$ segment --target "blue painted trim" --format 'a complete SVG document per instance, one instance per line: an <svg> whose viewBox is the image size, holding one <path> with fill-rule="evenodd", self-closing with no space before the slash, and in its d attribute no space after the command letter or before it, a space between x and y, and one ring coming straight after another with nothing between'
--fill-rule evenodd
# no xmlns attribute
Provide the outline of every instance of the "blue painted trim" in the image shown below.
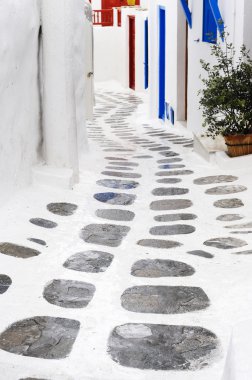
<svg viewBox="0 0 252 380"><path fill-rule="evenodd" d="M180 2L184 11L189 27L192 28L192 14L188 6L188 4L186 0L180 0Z"/></svg>
<svg viewBox="0 0 252 380"><path fill-rule="evenodd" d="M209 0L210 5L213 15L214 18L218 29L221 37L222 41L224 41L224 32L225 30L223 18L222 18L220 10L218 5L218 1L216 0Z"/></svg>
<svg viewBox="0 0 252 380"><path fill-rule="evenodd" d="M202 40L203 42L212 43L216 44L217 40L217 28L216 24L210 4L209 0L203 0L203 31Z"/></svg>
<svg viewBox="0 0 252 380"><path fill-rule="evenodd" d="M170 104L166 102L166 116L167 120L170 120Z"/></svg>
<svg viewBox="0 0 252 380"><path fill-rule="evenodd" d="M160 119L164 120L165 118L165 102L166 74L166 8L162 6L159 6L159 61L159 106L158 115Z"/></svg>
<svg viewBox="0 0 252 380"><path fill-rule="evenodd" d="M146 90L149 86L149 50L148 37L149 33L148 18L145 21L145 53L144 72L145 76L144 80L145 84L145 88Z"/></svg>

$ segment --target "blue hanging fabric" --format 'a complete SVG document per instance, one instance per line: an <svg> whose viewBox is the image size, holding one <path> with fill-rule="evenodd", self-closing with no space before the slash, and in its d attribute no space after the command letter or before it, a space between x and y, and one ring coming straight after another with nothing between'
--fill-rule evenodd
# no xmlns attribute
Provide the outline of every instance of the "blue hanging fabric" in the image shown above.
<svg viewBox="0 0 252 380"><path fill-rule="evenodd" d="M209 0L210 5L215 21L221 37L223 42L224 40L224 30L225 32L224 22L222 18L220 10L218 5L218 1L216 0Z"/></svg>
<svg viewBox="0 0 252 380"><path fill-rule="evenodd" d="M184 11L189 27L192 28L192 14L188 6L187 0L180 0L180 2Z"/></svg>

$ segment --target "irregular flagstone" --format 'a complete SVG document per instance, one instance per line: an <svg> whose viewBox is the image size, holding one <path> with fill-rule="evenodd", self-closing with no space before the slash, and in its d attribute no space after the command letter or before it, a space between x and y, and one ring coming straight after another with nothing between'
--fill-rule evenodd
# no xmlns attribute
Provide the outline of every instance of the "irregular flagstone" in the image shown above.
<svg viewBox="0 0 252 380"><path fill-rule="evenodd" d="M165 152L159 152L159 154L165 157L175 157L179 156L179 154L172 151L169 151Z"/></svg>
<svg viewBox="0 0 252 380"><path fill-rule="evenodd" d="M12 283L12 281L10 277L6 275L2 274L0 274L0 294L4 294L8 289Z"/></svg>
<svg viewBox="0 0 252 380"><path fill-rule="evenodd" d="M183 188L178 188L171 187L167 188L157 188L152 191L152 194L156 196L168 196L183 195L188 193L189 191L189 189Z"/></svg>
<svg viewBox="0 0 252 380"><path fill-rule="evenodd" d="M125 167L121 166L120 167L118 166L106 166L106 169L112 170L125 171L132 171L133 169L129 167Z"/></svg>
<svg viewBox="0 0 252 380"><path fill-rule="evenodd" d="M206 194L213 195L219 195L232 194L246 191L247 189L247 187L239 185L232 185L228 186L220 186L209 189L205 191Z"/></svg>
<svg viewBox="0 0 252 380"><path fill-rule="evenodd" d="M134 181L121 180L111 179L105 179L103 180L98 180L97 183L98 185L110 188L121 189L134 189L138 187L139 185L139 183Z"/></svg>
<svg viewBox="0 0 252 380"><path fill-rule="evenodd" d="M245 250L247 251L233 252L233 254L238 255L251 255L252 254L252 250Z"/></svg>
<svg viewBox="0 0 252 380"><path fill-rule="evenodd" d="M30 222L35 225L41 227L45 228L50 229L56 228L58 225L58 224L52 221L41 218L34 218L30 219Z"/></svg>
<svg viewBox="0 0 252 380"><path fill-rule="evenodd" d="M159 168L162 169L178 169L183 168L186 166L182 164L165 164L163 165L159 165Z"/></svg>
<svg viewBox="0 0 252 380"><path fill-rule="evenodd" d="M126 290L121 297L122 307L129 311L141 313L170 314L177 314L190 312L207 308L209 306L210 302L207 296L201 288L196 287L174 286L136 286Z"/></svg>
<svg viewBox="0 0 252 380"><path fill-rule="evenodd" d="M44 240L33 238L28 238L27 240L43 246L46 246L46 242Z"/></svg>
<svg viewBox="0 0 252 380"><path fill-rule="evenodd" d="M121 244L122 240L126 237L130 230L130 228L126 226L117 225L109 224L90 224L82 229L80 236L85 242L95 244L103 245L113 247L117 247Z"/></svg>
<svg viewBox="0 0 252 380"><path fill-rule="evenodd" d="M137 244L144 247L156 248L165 249L175 248L183 245L179 242L167 240L153 239L143 239L139 241L138 242Z"/></svg>
<svg viewBox="0 0 252 380"><path fill-rule="evenodd" d="M135 213L127 210L111 209L101 209L96 211L96 216L97 216L104 219L119 221L131 221L134 219L135 215Z"/></svg>
<svg viewBox="0 0 252 380"><path fill-rule="evenodd" d="M84 308L89 304L93 297L96 289L94 285L87 283L78 281L66 280L54 280L48 284L45 288L43 294L44 298L50 303L61 307L68 308Z"/></svg>
<svg viewBox="0 0 252 380"><path fill-rule="evenodd" d="M243 202L239 199L235 198L231 199L225 199L219 200L215 202L214 201L214 206L218 208L238 208L244 206Z"/></svg>
<svg viewBox="0 0 252 380"><path fill-rule="evenodd" d="M155 221L162 222L168 222L184 220L193 220L197 218L197 216L193 214L190 214L182 213L180 214L173 214L159 215L154 217Z"/></svg>
<svg viewBox="0 0 252 380"><path fill-rule="evenodd" d="M133 276L140 277L148 277L152 278L167 277L180 277L190 276L194 274L195 272L194 268L182 262L175 261L171 260L163 260L157 259L155 260L142 260L138 261L132 266L131 273Z"/></svg>
<svg viewBox="0 0 252 380"><path fill-rule="evenodd" d="M237 178L239 177L228 175L219 175L215 176L212 176L202 177L195 180L194 181L195 184L200 185L213 184L229 182L233 182L239 179Z"/></svg>
<svg viewBox="0 0 252 380"><path fill-rule="evenodd" d="M185 209L190 207L194 204L190 201L192 200L182 199L176 199L172 200L163 200L153 201L150 206L151 210L159 211L166 210L174 210Z"/></svg>
<svg viewBox="0 0 252 380"><path fill-rule="evenodd" d="M139 165L139 164L131 162L117 162L113 161L115 162L110 162L110 165L114 165L117 166L117 165L129 167L138 167Z"/></svg>
<svg viewBox="0 0 252 380"><path fill-rule="evenodd" d="M225 226L225 228L230 229L241 229L252 228L252 222L248 222L250 223L245 223L241 224L231 225Z"/></svg>
<svg viewBox="0 0 252 380"><path fill-rule="evenodd" d="M192 226L188 225L176 224L178 225L161 226L157 226L150 229L150 234L153 235L160 235L158 236L165 235L171 235L190 234L194 232L195 232L196 228Z"/></svg>
<svg viewBox="0 0 252 380"><path fill-rule="evenodd" d="M219 221L227 221L225 222L231 221L235 221L240 220L244 218L244 216L237 214L224 214L226 215L221 215L216 218Z"/></svg>
<svg viewBox="0 0 252 380"><path fill-rule="evenodd" d="M60 203L51 203L47 205L47 208L51 213L62 216L70 216L74 214L78 207L77 205L69 203L62 202Z"/></svg>
<svg viewBox="0 0 252 380"><path fill-rule="evenodd" d="M218 350L219 344L217 337L210 331L200 327L145 324L127 324L125 325L117 326L112 332L109 338L108 345L108 351L113 361L125 367L150 370L174 370L178 371L187 370L198 370L205 367L213 361L212 357L216 356Z"/></svg>
<svg viewBox="0 0 252 380"><path fill-rule="evenodd" d="M238 239L229 237L225 237L223 238L217 238L208 240L204 242L204 245L213 247L221 249L229 249L242 247L248 245L245 241Z"/></svg>
<svg viewBox="0 0 252 380"><path fill-rule="evenodd" d="M183 161L182 158L175 157L175 158L162 159L157 161L158 164L166 164L179 162Z"/></svg>
<svg viewBox="0 0 252 380"><path fill-rule="evenodd" d="M131 178L141 178L141 175L136 173L130 173L109 171L103 171L102 174L105 175L114 177Z"/></svg>
<svg viewBox="0 0 252 380"><path fill-rule="evenodd" d="M185 175L190 175L194 173L193 171L189 170L172 170L168 172L166 171L162 171L155 174L157 176L168 176Z"/></svg>
<svg viewBox="0 0 252 380"><path fill-rule="evenodd" d="M148 150L153 151L166 151L172 149L169 147L154 147L156 148L151 148Z"/></svg>
<svg viewBox="0 0 252 380"><path fill-rule="evenodd" d="M117 193L109 192L105 192L107 193L98 193L94 195L94 198L99 201L105 203L107 203L113 205L132 205L134 202L136 198L136 196L131 194Z"/></svg>
<svg viewBox="0 0 252 380"><path fill-rule="evenodd" d="M163 179L159 179L158 178L157 183L168 184L173 184L177 183L182 182L182 179L176 178L161 178Z"/></svg>
<svg viewBox="0 0 252 380"><path fill-rule="evenodd" d="M0 335L0 349L14 354L45 359L61 359L65 358L70 354L71 350L79 331L80 325L78 321L70 319L49 317L50 316L39 316L19 321L13 324Z"/></svg>
<svg viewBox="0 0 252 380"><path fill-rule="evenodd" d="M233 234L251 234L252 232L252 231L233 231L229 233Z"/></svg>
<svg viewBox="0 0 252 380"><path fill-rule="evenodd" d="M193 255L201 257L210 259L215 257L214 256L214 255L211 254L202 250L192 250L194 251L189 251L186 253Z"/></svg>
<svg viewBox="0 0 252 380"><path fill-rule="evenodd" d="M148 155L137 155L139 156L134 156L134 158L142 159L146 159L153 158L152 156Z"/></svg>
<svg viewBox="0 0 252 380"><path fill-rule="evenodd" d="M116 160L114 161L118 160L123 161L127 161L127 159L126 158L116 157L105 157L105 159L110 160Z"/></svg>
<svg viewBox="0 0 252 380"><path fill-rule="evenodd" d="M21 246L15 244L4 242L6 243L0 243L0 253L10 256L14 257L21 258L25 259L37 256L41 253L38 251L27 247Z"/></svg>
<svg viewBox="0 0 252 380"><path fill-rule="evenodd" d="M112 262L114 258L112 254L105 252L98 251L94 251L90 250L90 251L81 252L73 255L69 258L66 261L63 265L65 268L77 271L91 273L97 273L104 272L108 269Z"/></svg>

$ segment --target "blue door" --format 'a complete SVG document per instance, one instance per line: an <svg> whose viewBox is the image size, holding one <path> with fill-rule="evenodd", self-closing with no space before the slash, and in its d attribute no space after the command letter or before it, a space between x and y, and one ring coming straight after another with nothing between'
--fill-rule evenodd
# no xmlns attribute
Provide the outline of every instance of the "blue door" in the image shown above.
<svg viewBox="0 0 252 380"><path fill-rule="evenodd" d="M145 89L147 89L149 84L149 53L148 36L149 32L148 23L148 17L145 21L145 60L144 65L145 65L144 69L145 81Z"/></svg>
<svg viewBox="0 0 252 380"><path fill-rule="evenodd" d="M166 27L166 12L164 7L159 7L159 118L164 120L165 118L165 81L166 77L165 73L166 61Z"/></svg>

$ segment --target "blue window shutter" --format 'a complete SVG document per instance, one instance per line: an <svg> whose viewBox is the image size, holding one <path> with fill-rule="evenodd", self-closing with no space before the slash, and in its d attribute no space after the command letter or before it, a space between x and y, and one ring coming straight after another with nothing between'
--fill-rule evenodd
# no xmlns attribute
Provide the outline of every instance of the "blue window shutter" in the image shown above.
<svg viewBox="0 0 252 380"><path fill-rule="evenodd" d="M145 85L145 89L147 89L149 85L149 51L148 38L149 30L148 17L145 21L145 50L144 57L145 55L144 70L144 74L145 78L144 79Z"/></svg>
<svg viewBox="0 0 252 380"><path fill-rule="evenodd" d="M192 28L192 14L188 6L187 0L180 0L180 2L184 11L189 27Z"/></svg>
<svg viewBox="0 0 252 380"><path fill-rule="evenodd" d="M224 39L224 22L221 15L217 0L209 0L211 10L217 27L219 31L221 37L223 41Z"/></svg>
<svg viewBox="0 0 252 380"><path fill-rule="evenodd" d="M216 43L217 39L217 27L216 23L210 4L210 0L204 0L203 3L203 36L202 40L205 42L212 43Z"/></svg>

